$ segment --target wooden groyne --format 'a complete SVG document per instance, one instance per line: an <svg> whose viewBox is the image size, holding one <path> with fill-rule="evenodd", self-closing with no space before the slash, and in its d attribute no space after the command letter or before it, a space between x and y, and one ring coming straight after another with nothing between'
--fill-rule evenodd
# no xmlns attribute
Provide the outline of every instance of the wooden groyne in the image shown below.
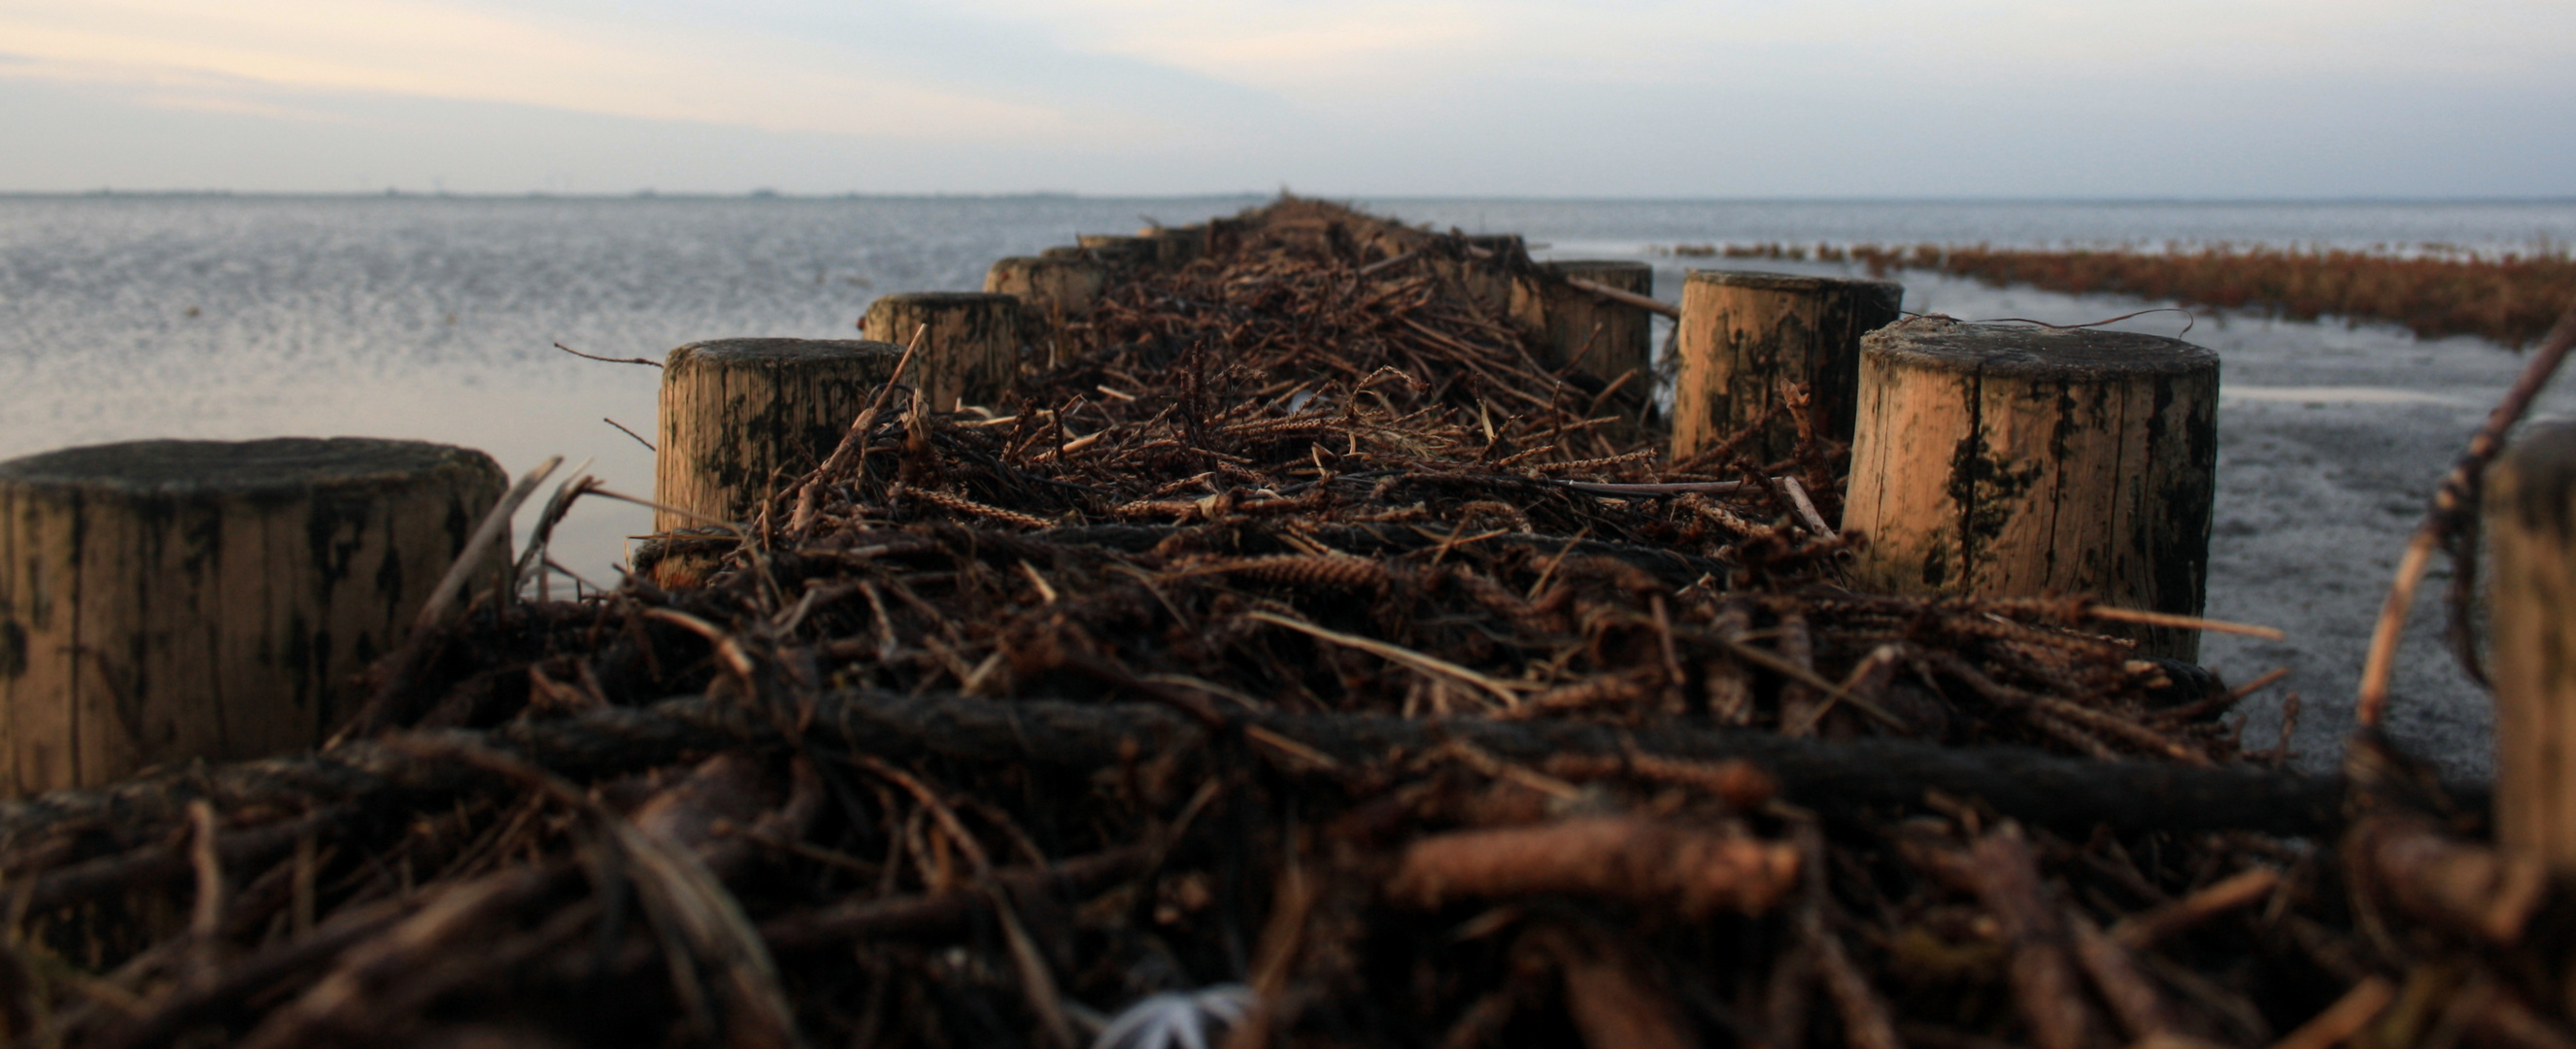
<svg viewBox="0 0 2576 1049"><path fill-rule="evenodd" d="M795 381L798 426L766 431L730 397L667 398L661 428L737 454L721 497L688 503L700 567L569 602L493 594L379 664L363 726L322 751L159 773L0 806L0 872L16 887L12 1032L88 1045L324 1045L350 1041L1125 1046L1139 1029L1230 1044L1900 1046L2333 1045L2361 1037L2549 1046L2564 1035L2557 889L2479 835L2487 800L2368 745L2342 780L2286 773L2223 719L2245 693L2121 635L2137 614L2078 592L1892 593L1865 580L1875 537L1850 530L1866 456L1817 423L1812 390L1780 397L1793 442L1767 447L1749 423L1678 456L1631 379L1587 367L1611 305L1653 313L1652 287L1536 263L1517 239L1441 235L1321 202L1289 199L1238 216L1032 255L1106 269L1087 298L995 282L1014 309L1006 367L951 387L934 319L897 314ZM2065 387L2046 397L2067 506L2139 478L2076 439L2126 435L2095 402L2128 396L2119 367L1991 369L1949 370ZM1970 484L2042 455L1980 408L1963 434L1898 424L1926 448L1986 449ZM1974 328L1949 357L2056 356L2026 329ZM1941 408L1956 399L1861 374L1855 396ZM2181 395L2139 415L2187 438L2200 402ZM1892 447L1889 411L1857 410L1853 443ZM2187 475L2198 453L2157 454L2147 475ZM2206 353L2164 345L2187 386Z"/></svg>

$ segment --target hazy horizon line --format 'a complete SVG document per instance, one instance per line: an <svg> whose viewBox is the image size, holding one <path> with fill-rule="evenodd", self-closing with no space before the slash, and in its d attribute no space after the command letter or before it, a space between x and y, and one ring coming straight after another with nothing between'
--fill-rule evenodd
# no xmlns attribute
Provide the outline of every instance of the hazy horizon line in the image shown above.
<svg viewBox="0 0 2576 1049"><path fill-rule="evenodd" d="M2141 205L2356 205L2379 204L2440 205L2512 204L2576 206L2576 196L2428 195L2263 196L1897 195L1804 196L1741 195L1737 196L1309 193L1253 190L1179 193L1114 193L1041 190L984 192L897 191L796 192L766 189L739 191L664 191L650 188L602 192L424 190L389 187L379 190L135 189L102 187L79 190L0 190L0 199L181 198L548 200L605 201L670 200L818 201L851 200L1021 200L1164 201L1304 198L1333 201L1485 201L1529 203L1672 204L2024 204Z"/></svg>

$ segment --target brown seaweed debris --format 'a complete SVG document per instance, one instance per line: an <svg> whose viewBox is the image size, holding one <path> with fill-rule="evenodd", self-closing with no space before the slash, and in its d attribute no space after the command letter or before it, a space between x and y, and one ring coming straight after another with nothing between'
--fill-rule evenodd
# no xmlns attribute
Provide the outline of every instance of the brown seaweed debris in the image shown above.
<svg viewBox="0 0 2576 1049"><path fill-rule="evenodd" d="M1780 463L1657 462L1651 432L1553 372L1456 274L1527 278L1515 259L1310 201L1230 219L1211 257L1120 286L1015 407L933 416L904 398L736 536L674 545L655 575L577 602L487 601L391 661L365 730L318 754L194 770L0 805L0 865L14 934L0 954L0 1027L15 1045L1054 1045L1185 1029L1239 1044L2099 1047L2117 1044L2565 1044L2566 894L2477 843L2473 799L2410 779L2402 756L2356 768L2362 790L2251 765L2217 717L2233 695L2198 669L2137 659L2076 601L1926 601L1851 593L1834 583L1844 538L1810 529L1775 479L1789 476L1831 506L1830 448Z"/></svg>

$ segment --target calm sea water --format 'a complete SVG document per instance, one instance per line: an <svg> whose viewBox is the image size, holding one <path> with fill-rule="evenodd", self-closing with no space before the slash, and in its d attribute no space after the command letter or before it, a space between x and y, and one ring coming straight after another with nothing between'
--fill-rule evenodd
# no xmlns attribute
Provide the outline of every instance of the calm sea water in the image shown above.
<svg viewBox="0 0 2576 1049"><path fill-rule="evenodd" d="M1260 203L1257 199L933 198L830 199L0 196L0 458L85 443L156 437L219 438L350 434L434 439L486 449L514 473L551 453L584 460L613 487L643 496L651 489L651 454L601 418L651 433L656 371L580 360L552 349L559 342L594 355L654 357L688 340L741 335L845 337L870 300L889 291L975 289L991 260L1151 221L1182 223ZM2441 244L2491 252L2576 243L2576 203L2352 204L1633 202L1397 199L1361 202L1388 215L1473 232L1522 232L1548 255L1647 258L1661 245L1730 241L2150 244L2219 242L2353 246ZM643 514L603 503L578 512L559 544L567 565L605 582L628 534L644 528ZM1659 287L1668 298L1678 286L1679 261L1662 257Z"/></svg>

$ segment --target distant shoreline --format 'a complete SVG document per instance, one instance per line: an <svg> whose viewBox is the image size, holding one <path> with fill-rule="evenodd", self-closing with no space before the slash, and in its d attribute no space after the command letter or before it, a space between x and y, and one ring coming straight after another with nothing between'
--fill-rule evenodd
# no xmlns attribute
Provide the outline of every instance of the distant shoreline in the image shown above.
<svg viewBox="0 0 2576 1049"><path fill-rule="evenodd" d="M2155 207L2524 206L2576 206L2576 195L2551 196L2140 197L2020 196L1644 196L1452 195L1323 193L1299 195L1338 200L1362 200L1375 205L1430 203L1766 205L1870 205ZM79 190L0 190L0 199L165 198L322 199L369 200L394 199L631 201L636 200L713 201L963 200L1202 201L1275 199L1276 193L1255 190L1181 193L1101 193L1043 190L996 192L798 192L755 189L729 192L645 189L594 192L522 191L439 191L397 187L369 190L134 189L104 187Z"/></svg>
<svg viewBox="0 0 2576 1049"><path fill-rule="evenodd" d="M2563 244L2533 252L2486 254L2434 245L2408 246L2422 251L2205 246L2190 250L2042 250L1932 245L1789 246L1776 244L1675 247L1675 255L1856 263L1881 276L1905 270L1930 270L1975 279L1991 286L2025 286L2073 294L2117 294L2231 310L2253 310L2309 322L2330 316L2392 322L2425 339L2467 333L2518 349L2542 337L2576 298L2576 259Z"/></svg>

